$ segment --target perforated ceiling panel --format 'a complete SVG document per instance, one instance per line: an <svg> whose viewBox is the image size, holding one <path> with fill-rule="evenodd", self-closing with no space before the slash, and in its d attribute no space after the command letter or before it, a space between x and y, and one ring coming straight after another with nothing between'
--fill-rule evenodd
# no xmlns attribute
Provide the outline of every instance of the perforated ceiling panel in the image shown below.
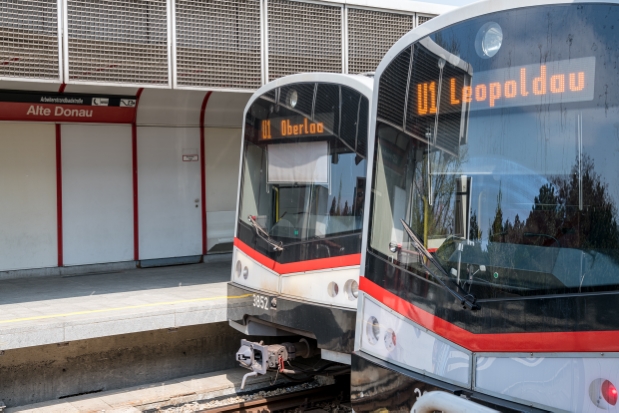
<svg viewBox="0 0 619 413"><path fill-rule="evenodd" d="M382 58L393 44L414 27L414 16L350 8L348 12L348 33L349 45L348 60L349 64L348 72L354 74L369 72L373 72Z"/></svg>
<svg viewBox="0 0 619 413"><path fill-rule="evenodd" d="M166 0L68 0L68 39L69 81L94 83L101 82L119 84L150 85L167 85L169 81L167 14Z"/></svg>
<svg viewBox="0 0 619 413"><path fill-rule="evenodd" d="M268 63L269 79L272 80L287 75L303 72L342 72L342 8L323 5L282 0L268 0Z"/></svg>
<svg viewBox="0 0 619 413"><path fill-rule="evenodd" d="M176 0L177 66L177 84L181 86L214 87L248 89L255 89L261 87L260 0Z"/></svg>
<svg viewBox="0 0 619 413"><path fill-rule="evenodd" d="M436 16L423 16L419 15L418 18L418 25L420 25L430 20Z"/></svg>
<svg viewBox="0 0 619 413"><path fill-rule="evenodd" d="M59 66L59 56L58 13L56 0L1 0L0 5L0 77L18 78L60 81Z"/></svg>

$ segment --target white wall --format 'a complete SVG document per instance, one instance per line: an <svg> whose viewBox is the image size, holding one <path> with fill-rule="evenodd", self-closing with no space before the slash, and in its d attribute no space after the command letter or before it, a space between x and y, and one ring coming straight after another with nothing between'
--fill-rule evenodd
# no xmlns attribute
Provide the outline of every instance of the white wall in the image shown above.
<svg viewBox="0 0 619 413"><path fill-rule="evenodd" d="M252 94L239 93L213 92L209 99L205 114L204 123L205 127L222 128L228 127L237 128L241 128L243 124L243 110Z"/></svg>
<svg viewBox="0 0 619 413"><path fill-rule="evenodd" d="M55 157L55 126L51 124L22 124L1 123L0 128L0 271L18 269L57 266L56 166Z"/></svg>
<svg viewBox="0 0 619 413"><path fill-rule="evenodd" d="M219 243L232 242L234 233L237 191L240 160L241 128L205 128L206 188L207 216L207 251Z"/></svg>
<svg viewBox="0 0 619 413"><path fill-rule="evenodd" d="M63 204L64 264L71 265L126 261L133 260L133 206L131 128L129 125L62 125Z"/></svg>
<svg viewBox="0 0 619 413"><path fill-rule="evenodd" d="M144 89L138 106L137 125L142 126L164 126L199 127L200 123L200 114L202 105L206 92L182 90L150 89Z"/></svg>
<svg viewBox="0 0 619 413"><path fill-rule="evenodd" d="M150 259L198 255L202 254L202 219L200 162L182 162L182 154L192 151L205 158L206 167L207 249L233 240L243 108L251 94L213 92L210 98L205 115L205 150L200 154L200 110L207 92L145 90L142 94L137 116L138 132L138 175L140 259ZM134 259L131 125L101 125L67 124L61 126L63 205L63 262L66 266L129 261ZM55 125L39 123L1 123L0 128L0 271L19 269L56 267L58 262L57 238ZM112 92L101 87L69 85L66 90L73 92ZM134 89L117 89L118 93L136 94Z"/></svg>
<svg viewBox="0 0 619 413"><path fill-rule="evenodd" d="M183 155L200 155L200 137L199 128L138 127L138 155L140 259L150 259L189 256L202 254L200 167L200 161L183 162Z"/></svg>

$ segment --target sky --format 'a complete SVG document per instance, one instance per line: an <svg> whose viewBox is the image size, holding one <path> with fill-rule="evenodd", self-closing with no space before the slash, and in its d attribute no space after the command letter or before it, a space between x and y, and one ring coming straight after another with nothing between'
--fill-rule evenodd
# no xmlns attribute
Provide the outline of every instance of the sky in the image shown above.
<svg viewBox="0 0 619 413"><path fill-rule="evenodd" d="M422 0L429 3L443 4L447 5L460 6L466 5L474 2L478 0Z"/></svg>

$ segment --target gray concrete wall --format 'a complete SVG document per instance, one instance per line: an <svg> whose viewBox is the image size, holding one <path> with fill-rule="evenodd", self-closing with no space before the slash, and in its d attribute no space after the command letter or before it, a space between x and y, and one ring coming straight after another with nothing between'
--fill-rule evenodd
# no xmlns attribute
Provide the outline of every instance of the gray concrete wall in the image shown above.
<svg viewBox="0 0 619 413"><path fill-rule="evenodd" d="M57 399L72 395L116 389L237 367L234 357L242 336L224 322L168 330L157 330L146 332L17 349L0 352L0 400L10 407Z"/></svg>
<svg viewBox="0 0 619 413"><path fill-rule="evenodd" d="M190 264L196 262L210 263L214 262L231 261L233 255L228 252L224 252L192 257L182 257L148 260L107 263L58 267L51 267L27 269L0 271L0 280L20 279L22 278L70 276L119 272L135 269L139 267L144 268Z"/></svg>

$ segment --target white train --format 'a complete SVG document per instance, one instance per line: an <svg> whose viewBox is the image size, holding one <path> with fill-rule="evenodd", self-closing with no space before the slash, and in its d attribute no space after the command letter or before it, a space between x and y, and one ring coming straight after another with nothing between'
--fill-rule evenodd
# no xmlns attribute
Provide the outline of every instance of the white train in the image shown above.
<svg viewBox="0 0 619 413"><path fill-rule="evenodd" d="M617 215L619 202L619 9L617 2L514 1L510 2L487 0L439 16L402 37L386 55L376 70L369 136L369 182L360 285L355 351L352 357L352 397L354 411L453 412L578 412L619 411L617 388L619 384L619 232Z"/></svg>
<svg viewBox="0 0 619 413"><path fill-rule="evenodd" d="M301 355L307 356L319 353L325 359L350 365L350 354L353 349L362 231L364 216L367 163L367 138L372 79L366 76L318 73L289 76L269 83L251 97L245 109L237 215L238 219L234 241L233 266L228 292L230 297L243 297L251 302L250 310L229 310L230 325L249 336L300 336L305 338L296 344L285 343L270 347L244 340L237 356L238 360L255 374L264 373L267 368L277 368L284 372L283 363Z"/></svg>

